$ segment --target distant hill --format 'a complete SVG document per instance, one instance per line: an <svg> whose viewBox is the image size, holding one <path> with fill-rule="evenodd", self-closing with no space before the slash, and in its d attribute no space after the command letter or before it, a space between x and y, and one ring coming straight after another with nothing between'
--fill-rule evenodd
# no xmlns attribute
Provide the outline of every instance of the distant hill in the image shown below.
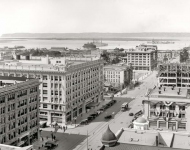
<svg viewBox="0 0 190 150"><path fill-rule="evenodd" d="M190 37L190 33L167 33L157 32L159 33L149 32L146 33L144 32L140 33L20 33L4 34L0 37L11 38L123 38L148 37L163 37L167 38L172 37Z"/></svg>

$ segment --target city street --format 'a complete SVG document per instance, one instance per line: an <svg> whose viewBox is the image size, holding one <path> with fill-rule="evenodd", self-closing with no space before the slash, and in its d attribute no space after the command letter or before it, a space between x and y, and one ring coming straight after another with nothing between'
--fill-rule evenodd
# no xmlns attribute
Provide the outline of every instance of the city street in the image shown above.
<svg viewBox="0 0 190 150"><path fill-rule="evenodd" d="M120 128L124 127L128 127L128 126L133 118L132 116L128 116L130 112L136 113L138 111L142 109L142 103L143 97L147 90L147 88L150 88L156 85L156 72L153 72L150 76L146 77L139 86L134 89L129 91L125 94L115 99L119 99L114 105L107 109L90 123L87 125L78 126L75 128L66 130L65 134L60 128L56 134L56 136L58 145L59 146L54 149L57 150L85 150L88 148L87 147L93 150L99 149L101 146L101 137L102 135L105 131L108 125L109 125L111 129L115 134ZM129 110L121 113L120 108L123 102L130 102L129 105ZM50 140L51 132L49 132L54 130L53 128L44 129L47 131L42 131L42 135L41 136L45 138L45 137L49 136ZM113 118L109 120L105 120L104 117L107 115L111 115L114 117ZM41 140L40 142L33 144L37 146L34 147L37 147L41 144ZM87 137L88 135L88 139L87 141Z"/></svg>

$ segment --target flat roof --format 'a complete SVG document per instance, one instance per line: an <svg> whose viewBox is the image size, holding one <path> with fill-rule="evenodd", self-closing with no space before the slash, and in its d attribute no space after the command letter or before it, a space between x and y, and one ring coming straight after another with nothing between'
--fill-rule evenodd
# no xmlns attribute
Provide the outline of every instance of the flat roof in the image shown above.
<svg viewBox="0 0 190 150"><path fill-rule="evenodd" d="M170 87L166 86L162 86L162 87L160 90L157 86L155 89L148 89L151 91L149 95L150 96L145 95L145 100L158 101L166 101L179 102L190 103L190 99L186 97L187 93L187 88L183 87L182 88L176 87L172 90L172 89L171 85ZM178 96L179 88L180 89L180 93ZM159 92L159 91L161 91L160 95ZM164 90L165 87L165 92Z"/></svg>
<svg viewBox="0 0 190 150"><path fill-rule="evenodd" d="M117 143L114 147L104 147L103 150L137 150L135 149L142 150L171 150L186 149L190 149L189 140L189 133L185 132L166 131L150 130L139 130L128 128L123 128L123 131L120 136ZM156 138L158 138L158 146L156 146Z"/></svg>
<svg viewBox="0 0 190 150"><path fill-rule="evenodd" d="M25 77L19 77L5 76L0 76L0 80L12 80L16 81L14 80L19 81L26 81L28 79Z"/></svg>
<svg viewBox="0 0 190 150"><path fill-rule="evenodd" d="M174 98L176 97L177 98L183 97L186 98L187 90L187 88L184 88L174 87L173 91L171 86L162 86L160 90L159 87L157 87L151 91L151 95L157 95L158 97L167 98L171 97ZM180 95L178 95L179 89L180 91ZM161 91L161 94L159 94L159 91ZM165 92L164 90L165 88Z"/></svg>
<svg viewBox="0 0 190 150"><path fill-rule="evenodd" d="M111 69L114 70L112 69L117 70L119 69L120 70L124 70L128 68L130 68L130 66L126 64L121 65L123 64L119 65L108 65L104 66L104 69Z"/></svg>

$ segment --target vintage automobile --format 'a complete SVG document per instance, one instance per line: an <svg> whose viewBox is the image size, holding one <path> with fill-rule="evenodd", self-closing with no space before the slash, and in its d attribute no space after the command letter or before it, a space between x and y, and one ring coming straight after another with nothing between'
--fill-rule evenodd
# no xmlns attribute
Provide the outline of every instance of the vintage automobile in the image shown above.
<svg viewBox="0 0 190 150"><path fill-rule="evenodd" d="M47 141L45 144L45 148L50 149L57 147L59 145L54 141Z"/></svg>
<svg viewBox="0 0 190 150"><path fill-rule="evenodd" d="M107 119L111 119L112 117L112 115L108 115L103 118Z"/></svg>
<svg viewBox="0 0 190 150"><path fill-rule="evenodd" d="M88 119L85 119L81 121L80 124L81 125L87 125L88 123Z"/></svg>

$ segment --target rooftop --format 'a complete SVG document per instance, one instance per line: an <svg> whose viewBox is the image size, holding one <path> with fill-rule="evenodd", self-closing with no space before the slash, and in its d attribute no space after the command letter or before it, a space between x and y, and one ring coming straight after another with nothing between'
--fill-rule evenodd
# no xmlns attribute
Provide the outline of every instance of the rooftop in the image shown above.
<svg viewBox="0 0 190 150"><path fill-rule="evenodd" d="M21 81L26 81L28 79L25 77L19 77L5 76L0 76L0 80L8 80Z"/></svg>
<svg viewBox="0 0 190 150"><path fill-rule="evenodd" d="M156 100L163 101L161 100L167 101L180 102L178 101L183 102L190 102L189 99L188 97L187 99L187 93L188 89L184 87L185 88L181 87L183 88L174 87L174 89L170 86L171 87L167 86L162 86L159 90L159 87L155 87L155 89L149 89L150 93L148 92L150 94L144 96L147 97L147 100L149 95L150 100L153 101L158 101ZM178 93L180 89L180 93L178 95ZM159 93L160 90L160 95ZM164 90L165 88L165 92Z"/></svg>
<svg viewBox="0 0 190 150"><path fill-rule="evenodd" d="M0 69L5 69L9 70L11 69L22 70L26 70L43 71L60 71L64 72L68 69L72 69L74 66L74 68L79 65L83 65L84 63L91 62L99 61L99 59L95 58L94 59L89 57L87 58L72 58L68 59L64 58L49 58L49 65L48 62L48 58L43 58L43 60L36 59L28 60L6 60L0 61Z"/></svg>
<svg viewBox="0 0 190 150"><path fill-rule="evenodd" d="M189 140L189 133L168 131L148 130L137 130L129 128L124 128L118 140L118 143L113 147L105 147L102 150L147 150L171 150L186 149L190 149Z"/></svg>
<svg viewBox="0 0 190 150"><path fill-rule="evenodd" d="M108 65L104 66L104 69L110 70L108 69L113 70L121 70L119 71L126 70L128 68L130 68L130 66L126 64L117 64L113 65Z"/></svg>

